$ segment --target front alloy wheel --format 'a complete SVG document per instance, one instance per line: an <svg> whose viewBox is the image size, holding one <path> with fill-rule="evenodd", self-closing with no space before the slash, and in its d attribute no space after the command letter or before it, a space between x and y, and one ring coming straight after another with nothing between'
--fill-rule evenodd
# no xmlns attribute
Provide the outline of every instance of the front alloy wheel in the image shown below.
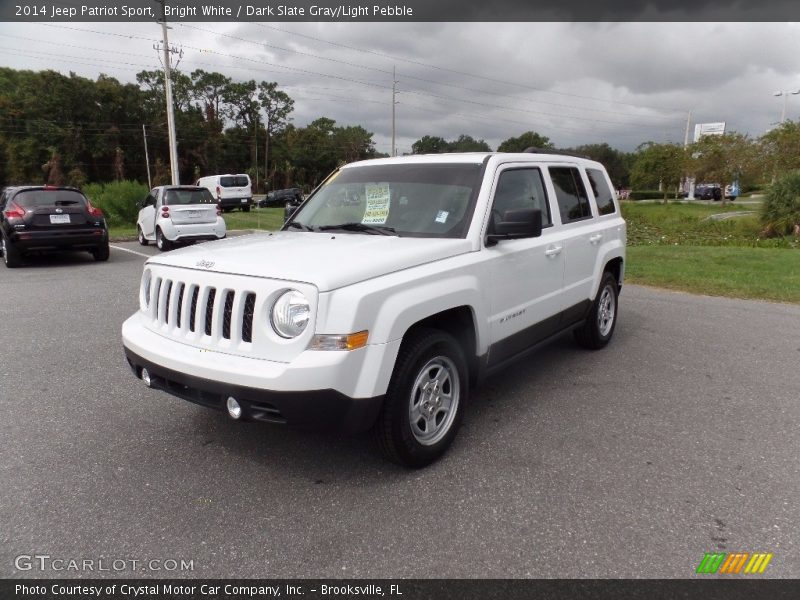
<svg viewBox="0 0 800 600"><path fill-rule="evenodd" d="M468 368L461 345L452 335L436 329L420 328L409 332L400 349L381 412L374 429L376 441L387 458L402 465L418 468L430 464L445 452L455 437L459 427L468 393Z"/></svg>

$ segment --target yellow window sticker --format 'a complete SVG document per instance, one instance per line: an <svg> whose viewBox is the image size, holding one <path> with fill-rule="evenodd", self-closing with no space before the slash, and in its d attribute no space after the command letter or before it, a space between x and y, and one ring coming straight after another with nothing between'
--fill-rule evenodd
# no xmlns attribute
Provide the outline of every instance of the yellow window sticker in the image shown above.
<svg viewBox="0 0 800 600"><path fill-rule="evenodd" d="M362 221L365 224L385 224L389 215L390 203L390 192L389 183L366 184L365 188L366 200L366 209Z"/></svg>

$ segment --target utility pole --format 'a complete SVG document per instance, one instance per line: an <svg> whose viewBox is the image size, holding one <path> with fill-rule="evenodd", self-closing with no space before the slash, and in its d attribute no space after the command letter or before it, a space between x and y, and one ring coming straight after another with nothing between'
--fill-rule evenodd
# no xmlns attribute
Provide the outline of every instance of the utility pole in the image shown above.
<svg viewBox="0 0 800 600"><path fill-rule="evenodd" d="M162 7L161 17L159 21L162 27L163 45L163 57L165 80L166 103L168 128L171 181L172 185L179 185L179 175L173 101L172 96L171 73L171 68L170 53L179 53L178 49L170 49L168 39L168 27L166 22L165 7L165 0L156 0Z"/></svg>
<svg viewBox="0 0 800 600"><path fill-rule="evenodd" d="M146 163L146 167L148 180L148 189L152 189L152 185L150 169L149 164L149 157L147 141L146 130L145 124L142 124L143 137L144 143L144 147Z"/></svg>
<svg viewBox="0 0 800 600"><path fill-rule="evenodd" d="M396 134L396 114L395 107L398 102L396 100L396 87L398 82L396 79L396 69L393 65L393 74L392 97L392 122L391 149L390 156L394 157L396 154L395 140Z"/></svg>
<svg viewBox="0 0 800 600"><path fill-rule="evenodd" d="M257 112L255 117L254 134L255 161L256 190L260 189L259 188L259 172L258 149L257 131L258 129L258 114Z"/></svg>
<svg viewBox="0 0 800 600"><path fill-rule="evenodd" d="M690 111L689 110L686 123L684 143L684 149L688 148L689 140L690 127L692 112Z"/></svg>
<svg viewBox="0 0 800 600"><path fill-rule="evenodd" d="M684 175L683 189L682 191L687 193L687 199L694 200L694 179ZM690 125L691 123L692 111L689 111L687 117L684 142L684 150L688 149L689 141Z"/></svg>

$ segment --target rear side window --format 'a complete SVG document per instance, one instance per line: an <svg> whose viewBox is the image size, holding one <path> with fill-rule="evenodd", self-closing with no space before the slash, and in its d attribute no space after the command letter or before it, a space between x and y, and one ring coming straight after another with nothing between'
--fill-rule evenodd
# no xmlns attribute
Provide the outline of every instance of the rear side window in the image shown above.
<svg viewBox="0 0 800 600"><path fill-rule="evenodd" d="M86 199L81 193L71 190L28 190L18 193L14 198L14 202L23 208L30 209L41 207L57 205L85 205Z"/></svg>
<svg viewBox="0 0 800 600"><path fill-rule="evenodd" d="M603 172L597 169L585 169L597 204L599 215L613 214L616 210L613 197L613 193L609 186L606 178Z"/></svg>
<svg viewBox="0 0 800 600"><path fill-rule="evenodd" d="M567 223L591 217L591 211L586 190L578 169L574 167L550 167L549 171L554 185L562 223Z"/></svg>
<svg viewBox="0 0 800 600"><path fill-rule="evenodd" d="M214 204L216 201L207 189L203 188L198 190L186 189L171 189L167 190L163 203L163 205L181 205L204 204Z"/></svg>
<svg viewBox="0 0 800 600"><path fill-rule="evenodd" d="M247 177L243 176L225 176L220 178L220 185L223 187L245 187L249 185L249 181Z"/></svg>
<svg viewBox="0 0 800 600"><path fill-rule="evenodd" d="M539 209L542 213L542 223L545 227L552 224L552 219L543 182L541 171L537 168L520 168L503 171L498 181L493 208L494 218L502 218L506 210L527 209Z"/></svg>

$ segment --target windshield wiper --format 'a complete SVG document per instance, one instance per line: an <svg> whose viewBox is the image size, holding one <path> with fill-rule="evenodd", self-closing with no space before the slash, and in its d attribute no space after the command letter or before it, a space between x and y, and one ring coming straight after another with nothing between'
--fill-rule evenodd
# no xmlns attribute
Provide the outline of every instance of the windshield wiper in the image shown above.
<svg viewBox="0 0 800 600"><path fill-rule="evenodd" d="M298 222L292 221L285 226L288 228L294 228L301 229L305 231L314 231L314 228Z"/></svg>
<svg viewBox="0 0 800 600"><path fill-rule="evenodd" d="M338 230L364 232L382 235L397 235L395 228L387 226L375 225L367 224L359 222L351 222L335 225L327 225L318 227L319 231Z"/></svg>

